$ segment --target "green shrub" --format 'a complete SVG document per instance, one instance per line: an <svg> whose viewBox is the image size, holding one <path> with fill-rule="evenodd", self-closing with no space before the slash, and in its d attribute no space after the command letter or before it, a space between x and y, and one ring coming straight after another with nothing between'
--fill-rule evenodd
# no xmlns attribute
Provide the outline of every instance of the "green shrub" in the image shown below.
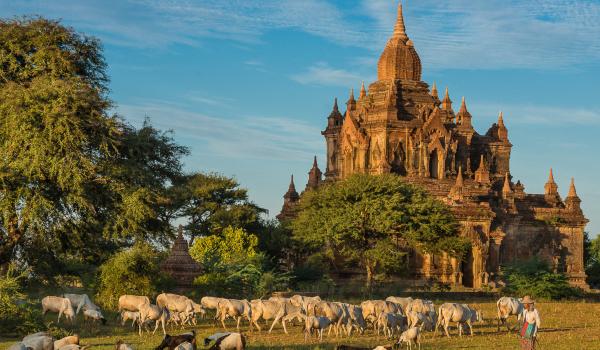
<svg viewBox="0 0 600 350"><path fill-rule="evenodd" d="M267 261L265 256L257 251L258 240L256 236L238 228L228 227L219 235L197 238L190 249L190 255L204 267L205 274L196 278L194 284L197 288L196 292L205 295L215 295L238 298L263 297L276 290L286 289L290 280L290 275L266 270Z"/></svg>
<svg viewBox="0 0 600 350"><path fill-rule="evenodd" d="M136 243L133 247L119 252L115 254L111 257L99 268L100 272L98 278L98 291L96 297L96 301L101 305L107 308L116 309L119 296L126 294L133 294L154 297L161 288L167 284L168 280L160 271L160 263L163 255L158 252L150 245L146 243Z"/></svg>
<svg viewBox="0 0 600 350"><path fill-rule="evenodd" d="M31 300L28 300L22 290L22 283L26 276L25 272L17 272L14 266L10 266L6 275L0 277L0 334L16 336L20 336L39 331L46 330L39 306L34 304Z"/></svg>
<svg viewBox="0 0 600 350"><path fill-rule="evenodd" d="M520 296L529 295L535 298L554 300L558 300L571 297L578 296L582 293L580 290L569 285L567 277L563 274L553 273L547 263L536 258L530 260L519 262L509 265L504 268L503 275L507 283L506 287L504 288L503 292Z"/></svg>

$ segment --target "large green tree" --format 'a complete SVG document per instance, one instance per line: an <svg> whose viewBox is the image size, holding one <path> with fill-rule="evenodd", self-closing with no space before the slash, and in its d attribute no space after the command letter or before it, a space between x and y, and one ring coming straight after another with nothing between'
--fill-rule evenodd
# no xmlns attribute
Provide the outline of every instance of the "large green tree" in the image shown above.
<svg viewBox="0 0 600 350"><path fill-rule="evenodd" d="M32 266L36 272L49 275L62 272L69 261L81 263L98 263L120 244L131 243L135 238L156 239L164 235L164 223L157 221L157 213L166 200L166 186L181 175L180 157L188 150L175 144L168 134L160 132L147 123L140 130L130 126L117 116L108 114L112 105L107 96L108 78L100 44L97 39L82 35L56 21L34 18L0 20L0 211L1 219L0 242L0 268L16 256Z"/></svg>
<svg viewBox="0 0 600 350"><path fill-rule="evenodd" d="M211 235L219 233L229 226L241 228L251 233L256 233L262 229L261 216L266 211L249 200L247 190L240 187L236 180L219 174L211 173L196 173L183 177L168 190L172 205L165 217L182 217L189 221L185 228L187 233L193 238L201 236Z"/></svg>
<svg viewBox="0 0 600 350"><path fill-rule="evenodd" d="M294 238L314 251L322 251L333 262L356 262L365 269L367 286L371 285L375 273L400 267L407 247L412 247L421 251L434 253L444 251L454 256L462 256L468 244L465 239L457 237L457 224L449 208L439 201L427 195L425 191L403 181L401 177L393 175L354 175L346 180L324 185L319 190L306 192L301 200L297 218L291 222Z"/></svg>

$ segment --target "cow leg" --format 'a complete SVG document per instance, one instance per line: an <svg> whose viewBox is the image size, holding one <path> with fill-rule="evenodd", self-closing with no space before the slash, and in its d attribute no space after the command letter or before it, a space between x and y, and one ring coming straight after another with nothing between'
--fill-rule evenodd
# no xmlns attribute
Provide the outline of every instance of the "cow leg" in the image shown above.
<svg viewBox="0 0 600 350"><path fill-rule="evenodd" d="M220 318L222 325L225 330L227 330L227 328L224 321L225 319L224 315L221 315L221 318Z"/></svg>
<svg viewBox="0 0 600 350"><path fill-rule="evenodd" d="M274 320L268 332L271 333L276 323L281 320L282 317L279 315L277 315ZM283 325L285 331L285 321L282 321L282 325ZM286 333L287 335L287 330Z"/></svg>
<svg viewBox="0 0 600 350"><path fill-rule="evenodd" d="M448 321L444 323L444 328L445 334L446 334L449 339L450 337L448 330L449 325L449 321Z"/></svg>
<svg viewBox="0 0 600 350"><path fill-rule="evenodd" d="M61 309L58 314L57 325L60 321L60 317L61 318L63 312Z"/></svg>
<svg viewBox="0 0 600 350"><path fill-rule="evenodd" d="M258 322L253 320L254 324L258 330L258 332L261 332L261 328L258 323Z"/></svg>
<svg viewBox="0 0 600 350"><path fill-rule="evenodd" d="M471 336L475 336L474 335L472 324L470 320L468 321L467 322L468 327L469 325L470 334Z"/></svg>

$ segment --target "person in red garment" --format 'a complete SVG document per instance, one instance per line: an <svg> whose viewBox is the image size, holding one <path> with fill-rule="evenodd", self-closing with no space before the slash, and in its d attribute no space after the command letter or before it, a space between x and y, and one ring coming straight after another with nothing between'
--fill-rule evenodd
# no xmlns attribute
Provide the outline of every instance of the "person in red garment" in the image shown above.
<svg viewBox="0 0 600 350"><path fill-rule="evenodd" d="M534 350L536 345L536 341L537 333L539 329L541 322L538 310L534 306L535 302L530 296L526 296L521 300L524 306L524 310L522 316L523 324L521 328L520 334L520 338L521 350Z"/></svg>

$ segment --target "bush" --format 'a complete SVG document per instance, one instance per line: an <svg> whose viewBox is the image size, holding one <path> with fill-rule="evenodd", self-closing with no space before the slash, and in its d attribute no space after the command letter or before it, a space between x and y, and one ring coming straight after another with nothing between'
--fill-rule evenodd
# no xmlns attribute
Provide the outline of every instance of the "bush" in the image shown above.
<svg viewBox="0 0 600 350"><path fill-rule="evenodd" d="M530 260L516 263L505 267L503 275L508 285L503 290L503 292L521 296L529 295L535 298L554 300L558 300L581 295L582 291L569 285L567 277L563 274L553 273L547 263L536 258Z"/></svg>
<svg viewBox="0 0 600 350"><path fill-rule="evenodd" d="M96 296L98 303L107 308L116 309L118 305L118 297L124 294L130 294L145 295L153 298L161 288L167 284L168 278L160 272L160 263L163 255L158 252L150 245L146 243L136 243L133 247L116 253L103 264L99 267L100 273L98 279L98 292Z"/></svg>
<svg viewBox="0 0 600 350"><path fill-rule="evenodd" d="M6 275L0 277L0 334L7 335L20 336L39 331L46 330L41 313L38 306L26 298L23 292L21 283L26 277L26 272L17 272L14 266L10 266Z"/></svg>
<svg viewBox="0 0 600 350"><path fill-rule="evenodd" d="M291 277L287 274L264 269L267 262L265 256L256 251L258 240L256 236L248 233L242 229L229 227L220 234L196 239L190 250L190 255L204 267L206 273L196 278L193 285L197 286L197 292L206 295L215 295L239 298L258 297L263 297L274 291L287 288Z"/></svg>

